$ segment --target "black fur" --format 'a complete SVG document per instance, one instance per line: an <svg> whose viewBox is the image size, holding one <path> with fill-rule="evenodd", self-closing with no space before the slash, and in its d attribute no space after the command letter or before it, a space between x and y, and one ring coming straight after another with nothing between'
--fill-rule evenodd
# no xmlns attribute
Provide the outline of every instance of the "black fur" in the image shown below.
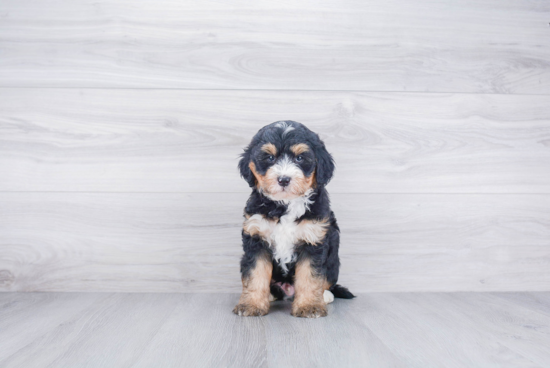
<svg viewBox="0 0 550 368"><path fill-rule="evenodd" d="M355 297L347 288L337 284L334 284L330 289L330 290L336 298L351 299Z"/></svg>
<svg viewBox="0 0 550 368"><path fill-rule="evenodd" d="M310 130L302 124L292 121L284 121L288 124L295 128L286 135L281 134L281 129L276 127L277 122L266 126L260 130L253 138L250 144L245 148L244 152L241 156L238 167L241 175L248 183L250 187L255 187L255 178L249 167L250 162L254 162L256 169L260 174L264 174L270 166L263 158L267 155L261 151L261 146L266 143L273 143L277 148L279 152L287 152L292 145L299 143L306 143L314 151L305 155L304 162L300 165L306 176L309 176L315 169L317 183L320 187L326 185L332 178L335 166L333 159L326 149L324 144L317 134Z"/></svg>
<svg viewBox="0 0 550 368"><path fill-rule="evenodd" d="M257 259L261 257L267 257L269 260L272 256L272 253L267 243L260 238L256 236L252 237L243 231L242 234L243 246L244 254L241 260L241 266L240 270L243 277L248 277L250 270L254 269Z"/></svg>
<svg viewBox="0 0 550 368"><path fill-rule="evenodd" d="M284 272L280 265L273 259L272 282L293 283L296 262L308 258L317 274L325 277L331 286L330 290L335 297L349 299L355 296L345 288L337 284L340 263L338 255L339 241L339 228L334 214L331 210L329 197L325 187L332 177L335 169L333 158L327 151L319 136L300 123L289 121L284 122L294 129L284 134L282 129L274 123L262 128L254 137L241 156L238 167L241 175L253 189L244 209L245 215L250 216L261 213L265 218L277 221L287 210L287 205L281 201L273 201L256 188L256 180L248 165L253 162L258 173L264 175L272 164L266 157L267 153L261 151L262 144L271 143L275 145L279 154L293 155L289 147L299 143L306 143L312 149L303 155L303 160L298 164L305 176L309 177L315 171L315 183L313 189L313 193L310 198L313 202L303 216L295 221L329 219L330 224L327 233L321 243L314 245L303 243L295 244L296 261L287 265L289 272ZM253 268L258 257L272 257L273 253L268 243L258 236L251 236L244 231L242 232L244 254L241 263L241 272L245 278ZM271 293L278 299L284 298L284 293L277 285L271 284Z"/></svg>
<svg viewBox="0 0 550 368"><path fill-rule="evenodd" d="M280 286L274 283L273 282L270 286L270 292L272 296L273 296L275 300L282 300L285 298L286 294Z"/></svg>

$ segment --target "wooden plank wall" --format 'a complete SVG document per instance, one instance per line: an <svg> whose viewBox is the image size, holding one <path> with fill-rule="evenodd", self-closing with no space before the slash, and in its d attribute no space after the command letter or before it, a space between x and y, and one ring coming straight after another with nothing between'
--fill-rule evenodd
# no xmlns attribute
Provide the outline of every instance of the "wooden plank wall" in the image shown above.
<svg viewBox="0 0 550 368"><path fill-rule="evenodd" d="M504 0L470 1L258 1L82 0L5 0L0 3L0 291L123 291L136 292L239 291L240 218L249 189L236 170L237 156L261 126L283 118L301 121L320 134L337 161L337 174L328 187L342 231L342 283L356 291L550 291L550 3L543 1Z"/></svg>

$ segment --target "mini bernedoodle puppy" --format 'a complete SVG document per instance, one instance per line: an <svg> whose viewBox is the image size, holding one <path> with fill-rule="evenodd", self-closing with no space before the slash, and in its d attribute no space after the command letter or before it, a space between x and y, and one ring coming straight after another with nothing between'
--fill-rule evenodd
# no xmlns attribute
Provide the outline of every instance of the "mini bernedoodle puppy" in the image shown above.
<svg viewBox="0 0 550 368"><path fill-rule="evenodd" d="M336 284L339 272L339 230L334 214L330 208L329 197L325 187L333 175L334 162L318 135L299 123L292 121L278 121L260 129L242 155L239 165L241 175L253 189L244 209L244 221L242 235L244 254L241 261L243 291L238 304L233 311L240 316L259 316L267 314L272 300L293 298L291 314L297 317L317 318L328 315L326 304L331 302L334 297L350 299L355 296L345 288Z"/></svg>

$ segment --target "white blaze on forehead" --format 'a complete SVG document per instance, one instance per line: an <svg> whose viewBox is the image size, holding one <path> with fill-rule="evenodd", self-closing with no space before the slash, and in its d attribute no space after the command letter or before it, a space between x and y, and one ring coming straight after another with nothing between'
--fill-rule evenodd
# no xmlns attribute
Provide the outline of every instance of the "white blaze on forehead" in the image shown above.
<svg viewBox="0 0 550 368"><path fill-rule="evenodd" d="M270 174L279 177L284 176L288 177L292 179L302 174L301 168L296 165L290 158L288 155L284 155L276 164L272 166L270 170Z"/></svg>
<svg viewBox="0 0 550 368"><path fill-rule="evenodd" d="M295 129L295 128L291 126L291 125L284 121L281 121L277 123L276 126L284 130L282 135L283 137L291 131Z"/></svg>

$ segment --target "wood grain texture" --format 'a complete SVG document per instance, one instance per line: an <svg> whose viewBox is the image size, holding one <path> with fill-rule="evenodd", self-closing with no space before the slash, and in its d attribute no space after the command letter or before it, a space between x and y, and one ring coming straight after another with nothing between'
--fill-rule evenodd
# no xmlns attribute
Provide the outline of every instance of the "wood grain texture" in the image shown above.
<svg viewBox="0 0 550 368"><path fill-rule="evenodd" d="M152 367L336 367L432 367L543 368L549 364L550 295L546 293L493 294L489 293L385 293L361 294L354 300L337 300L329 306L329 317L313 320L290 317L290 304L286 302L273 302L268 316L244 318L234 315L230 310L238 299L238 294L190 294L0 293L0 366L5 367ZM545 304L534 304L532 300L547 300ZM504 297L519 302L502 303ZM539 312L542 305L546 313Z"/></svg>
<svg viewBox="0 0 550 368"><path fill-rule="evenodd" d="M145 87L211 89L268 89L472 92L550 94L550 43L548 23L550 7L545 1L504 0L478 1L365 1L281 2L269 1L245 2L145 0L90 0L75 2L62 1L4 0L0 5L0 47L2 54L0 65L0 86L11 87Z"/></svg>
<svg viewBox="0 0 550 368"><path fill-rule="evenodd" d="M337 172L328 189L333 193L550 193L550 96L442 94L246 91L100 90L0 89L0 191L204 192L248 192L248 186L239 176L237 169L238 156L260 127L284 118L301 121L321 135L336 160Z"/></svg>
<svg viewBox="0 0 550 368"><path fill-rule="evenodd" d="M235 292L239 290L240 225L242 208L249 189L236 170L239 153L261 126L280 119L300 120L322 136L337 162L337 173L329 188L342 229L342 282L354 291L477 291L550 290L550 27L550 4L543 1L501 0L432 1L260 1L80 0L4 0L0 2L0 291L66 291ZM413 349L396 355L374 334L356 331L382 354L379 362L369 353L361 357L376 366L398 365L404 360L426 365L430 360L415 359ZM81 353L100 350L102 340L79 341L81 348L59 360L53 349L49 365L79 366ZM260 367L287 356L264 348L266 334L255 335L254 353L246 360ZM540 365L545 355L524 346L519 354ZM113 303L126 305L111 311L117 319L132 302L114 295ZM164 322L155 318L140 326L149 335ZM503 364L526 362L504 349ZM520 297L522 302L545 309L546 300ZM133 354L121 355L114 365L134 365ZM314 345L305 346L321 363L326 353ZM145 315L155 303L140 299ZM478 348L472 356L483 361L486 353ZM20 346L21 339L8 342L7 350ZM124 341L112 346L113 350L125 350ZM431 334L434 345L445 335ZM61 313L51 317L54 324L65 316ZM170 301L161 308L172 314ZM464 339L462 348L476 349ZM480 334L476 347L487 343ZM53 327L44 323L37 333ZM195 358L181 362L196 366ZM86 303L104 303L91 297Z"/></svg>
<svg viewBox="0 0 550 368"><path fill-rule="evenodd" d="M432 294L412 294L408 293L394 294L381 294L365 295L364 304L369 306L367 310L351 307L350 313L357 315L383 343L401 359L407 361L410 366L427 367L436 367L440 365L434 362L442 360L445 367L542 367L548 365L550 358L548 354L546 326L539 322L549 317L532 310L520 310L516 306L503 303L492 294L480 293ZM511 317L520 312L526 319ZM517 335L518 328L523 331ZM446 344L452 341L452 347ZM532 326L538 326L536 331ZM399 341L406 341L405 345Z"/></svg>
<svg viewBox="0 0 550 368"><path fill-rule="evenodd" d="M242 253L240 238L242 213L247 194L105 193L0 193L0 291L112 291L135 292L240 292L239 259ZM331 198L341 231L341 272L339 282L355 292L376 291L550 291L550 195L518 195L334 194Z"/></svg>

